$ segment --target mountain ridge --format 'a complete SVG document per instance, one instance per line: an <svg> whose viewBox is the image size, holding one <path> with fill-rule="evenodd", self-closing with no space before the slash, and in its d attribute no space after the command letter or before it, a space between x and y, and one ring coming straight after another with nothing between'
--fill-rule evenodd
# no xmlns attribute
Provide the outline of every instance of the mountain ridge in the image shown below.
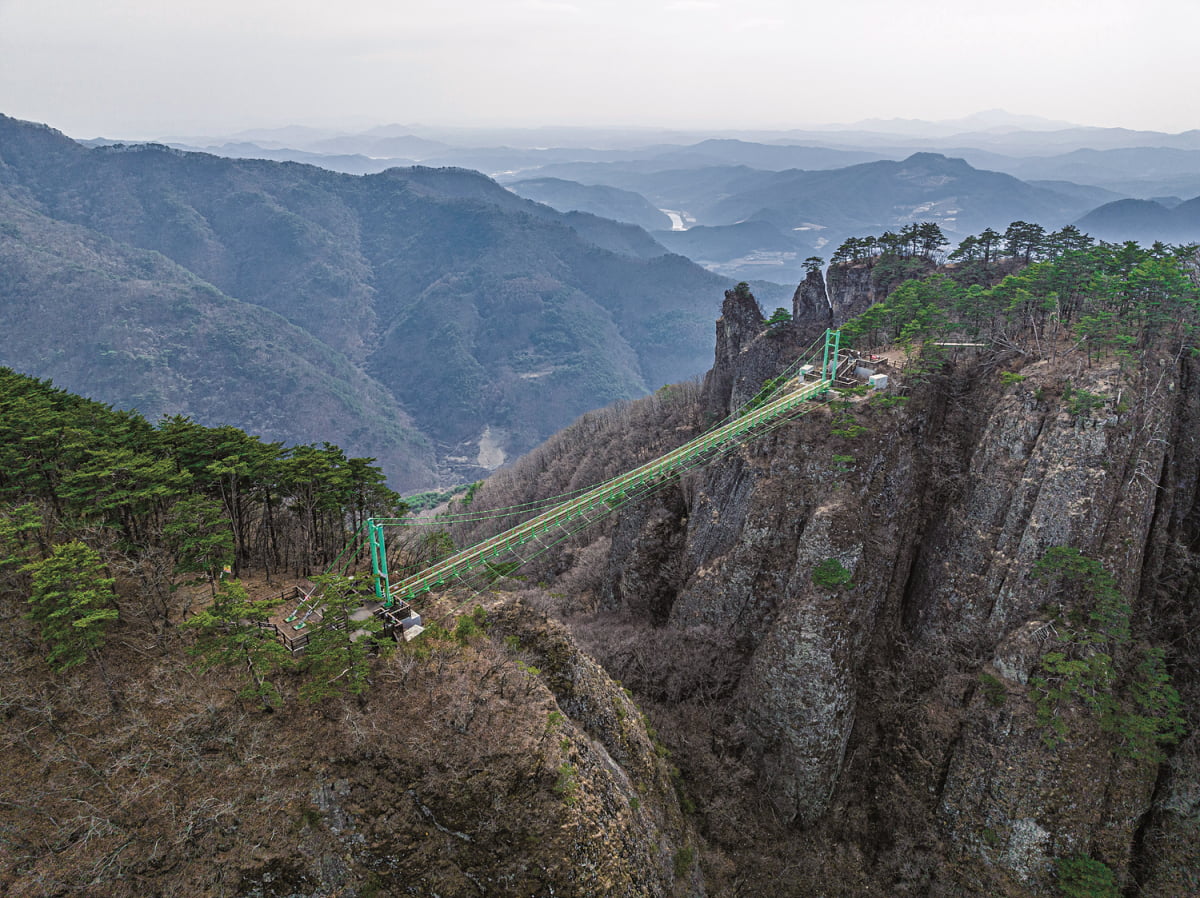
<svg viewBox="0 0 1200 898"><path fill-rule="evenodd" d="M129 246L161 253L228 296L274 312L315 337L388 392L436 448L444 480L468 480L489 469L479 461L479 440L499 441L502 458L524 451L585 410L699 373L705 365L708 323L726 281L677 256L642 257L612 252L580 237L581 230L636 245L613 228L572 218L519 197L474 170L415 167L356 177L296 163L228 159L155 145L85 148L52 129L0 117L0 183L15 204ZM436 371L454 388L429 390ZM105 395L105 401L128 404L129 395ZM80 333L79 352L96 351ZM339 443L354 446L345 433L333 433Z"/></svg>

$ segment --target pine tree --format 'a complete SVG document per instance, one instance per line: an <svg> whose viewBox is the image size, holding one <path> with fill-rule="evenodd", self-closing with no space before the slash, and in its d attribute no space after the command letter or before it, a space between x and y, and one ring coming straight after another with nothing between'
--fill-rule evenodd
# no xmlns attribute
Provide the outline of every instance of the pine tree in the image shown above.
<svg viewBox="0 0 1200 898"><path fill-rule="evenodd" d="M41 527L41 517L34 505L28 503L18 506L0 509L0 572L26 563L31 550L30 542L31 536Z"/></svg>
<svg viewBox="0 0 1200 898"><path fill-rule="evenodd" d="M104 577L104 566L97 552L80 542L74 541L55 547L51 555L42 561L26 565L25 569L31 573L30 613L26 616L40 626L42 639L48 647L47 662L56 672L63 672L91 658L97 660L99 651L104 644L108 627L118 616L113 588L115 579Z"/></svg>
<svg viewBox="0 0 1200 898"><path fill-rule="evenodd" d="M190 586L207 581L216 597L216 580L223 568L232 565L234 558L234 544L232 531L227 518L222 515L222 507L216 501L203 496L188 496L175 503L168 515L163 530L163 536L174 558L174 574L203 575L186 581Z"/></svg>
<svg viewBox="0 0 1200 898"><path fill-rule="evenodd" d="M782 307L778 307L771 316L765 323L768 331L775 334L785 332L785 326L791 322L793 317L791 313Z"/></svg>
<svg viewBox="0 0 1200 898"><path fill-rule="evenodd" d="M191 651L198 656L203 671L216 666L244 667L249 682L239 693L239 698L259 700L268 712L282 702L278 690L269 678L292 664L292 656L288 649L280 643L271 629L258 626L259 622L267 622L273 602L250 600L244 587L236 579L221 582L211 605L188 620L184 626L197 632L198 639Z"/></svg>
<svg viewBox="0 0 1200 898"><path fill-rule="evenodd" d="M375 615L355 615L363 606L362 597L356 592L354 581L346 577L329 574L315 578L321 594L322 618L320 627L313 630L304 655L304 667L310 679L301 689L302 697L311 702L317 702L333 695L342 694L363 695L369 686L370 656L375 643L371 637L383 628Z"/></svg>

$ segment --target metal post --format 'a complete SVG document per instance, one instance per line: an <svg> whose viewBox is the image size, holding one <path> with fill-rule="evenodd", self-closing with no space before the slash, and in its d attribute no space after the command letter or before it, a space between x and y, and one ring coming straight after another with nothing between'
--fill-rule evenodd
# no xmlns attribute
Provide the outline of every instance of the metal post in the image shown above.
<svg viewBox="0 0 1200 898"><path fill-rule="evenodd" d="M840 330L827 329L822 366L822 379L827 383L822 391L823 395L832 387L836 376L840 352ZM832 361L830 357L830 351L832 347Z"/></svg>
<svg viewBox="0 0 1200 898"><path fill-rule="evenodd" d="M390 580L387 561L386 550L383 525L378 525L377 530L378 535L379 557L379 564L382 580L383 594L386 606L390 608L393 601L390 592Z"/></svg>
<svg viewBox="0 0 1200 898"><path fill-rule="evenodd" d="M390 593L390 585L388 575L383 525L377 523L372 519L368 519L367 523L375 594L377 598L385 602L385 607L390 607L392 600Z"/></svg>
<svg viewBox="0 0 1200 898"><path fill-rule="evenodd" d="M824 380L828 379L827 375L828 367L831 330L827 328L821 372L822 379Z"/></svg>

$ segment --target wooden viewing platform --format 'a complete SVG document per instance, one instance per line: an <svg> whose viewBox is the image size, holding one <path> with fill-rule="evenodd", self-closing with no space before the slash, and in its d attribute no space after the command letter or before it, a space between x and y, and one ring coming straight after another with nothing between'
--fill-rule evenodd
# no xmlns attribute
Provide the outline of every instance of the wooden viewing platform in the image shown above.
<svg viewBox="0 0 1200 898"><path fill-rule="evenodd" d="M299 654L307 648L313 633L324 628L345 629L348 624L365 621L374 616L383 624L382 636L409 641L423 630L421 619L407 602L397 602L389 609L372 597L345 619L338 621L326 621L318 608L313 609L313 615L308 617L301 629L290 625L284 619L250 622L261 629L270 631L293 654ZM298 585L280 593L274 600L280 603L313 601L313 594Z"/></svg>

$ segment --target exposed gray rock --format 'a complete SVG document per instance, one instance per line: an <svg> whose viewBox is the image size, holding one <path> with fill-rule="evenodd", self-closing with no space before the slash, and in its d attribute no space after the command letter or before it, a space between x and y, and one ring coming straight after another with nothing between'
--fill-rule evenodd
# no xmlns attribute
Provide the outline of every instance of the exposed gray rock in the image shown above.
<svg viewBox="0 0 1200 898"><path fill-rule="evenodd" d="M819 269L811 269L798 287L793 296L793 318L796 325L812 323L827 327L832 324L833 309L827 294L824 278Z"/></svg>
<svg viewBox="0 0 1200 898"><path fill-rule="evenodd" d="M883 297L878 294L871 280L872 265L865 264L843 264L831 266L829 270L828 287L828 300L832 310L832 317L835 322L843 322L860 314Z"/></svg>

